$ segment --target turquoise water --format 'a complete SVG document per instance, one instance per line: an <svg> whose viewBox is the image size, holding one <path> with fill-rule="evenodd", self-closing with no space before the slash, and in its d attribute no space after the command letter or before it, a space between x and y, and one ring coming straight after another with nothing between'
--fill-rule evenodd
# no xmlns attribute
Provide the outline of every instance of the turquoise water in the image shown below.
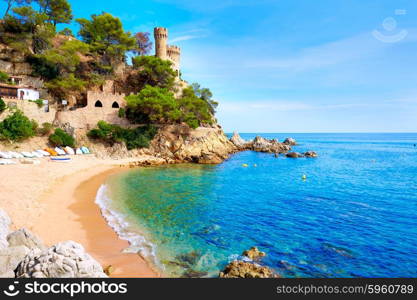
<svg viewBox="0 0 417 300"><path fill-rule="evenodd" d="M237 154L218 166L184 165L136 169L110 178L107 194L112 198L113 208L126 223L124 229L131 237L141 233L147 241L139 240L137 247L145 249L165 271L173 276L215 276L229 261L234 259L245 250L255 245L268 254L263 262L285 277L417 277L417 146L417 134L260 134L265 137L282 140L289 136L296 138L301 145L294 147L294 151L316 150L320 156L315 159L292 159L248 151ZM243 134L244 139L253 138L255 134ZM307 176L307 180L302 180L303 173ZM247 169L241 164L249 164Z"/></svg>

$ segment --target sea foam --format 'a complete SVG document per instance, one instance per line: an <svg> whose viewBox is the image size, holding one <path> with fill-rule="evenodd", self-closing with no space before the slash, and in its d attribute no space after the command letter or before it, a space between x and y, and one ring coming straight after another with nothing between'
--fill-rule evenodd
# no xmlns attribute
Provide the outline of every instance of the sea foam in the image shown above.
<svg viewBox="0 0 417 300"><path fill-rule="evenodd" d="M164 267L158 260L156 254L156 246L147 240L129 220L129 217L125 214L115 209L111 199L108 195L108 186L104 184L99 187L96 197L95 202L100 208L103 216L109 225L117 234L120 238L129 242L129 247L123 250L123 253L136 253L149 260L159 268L164 269Z"/></svg>

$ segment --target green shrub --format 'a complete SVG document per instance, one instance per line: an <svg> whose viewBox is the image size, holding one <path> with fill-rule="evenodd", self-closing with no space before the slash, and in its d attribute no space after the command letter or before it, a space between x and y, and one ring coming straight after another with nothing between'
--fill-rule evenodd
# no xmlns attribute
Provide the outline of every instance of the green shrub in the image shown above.
<svg viewBox="0 0 417 300"><path fill-rule="evenodd" d="M118 112L119 119L120 118L125 118L126 116L126 109L124 108L120 108Z"/></svg>
<svg viewBox="0 0 417 300"><path fill-rule="evenodd" d="M51 134L53 130L53 125L50 123L44 123L43 122L42 127L41 126L38 130L38 134L42 136L46 136Z"/></svg>
<svg viewBox="0 0 417 300"><path fill-rule="evenodd" d="M75 146L75 140L72 136L68 134L63 130L59 128L56 128L54 134L53 134L49 136L49 141L53 146L64 147L66 146L73 147Z"/></svg>
<svg viewBox="0 0 417 300"><path fill-rule="evenodd" d="M0 98L0 114L4 111L6 110L7 106L1 97Z"/></svg>
<svg viewBox="0 0 417 300"><path fill-rule="evenodd" d="M9 81L9 77L7 73L0 71L0 82L5 83L7 83Z"/></svg>
<svg viewBox="0 0 417 300"><path fill-rule="evenodd" d="M124 142L129 150L137 148L145 148L149 147L150 142L154 137L156 135L157 131L156 127L149 125L143 127L139 127L134 129L123 128L119 126L110 124L103 121L99 121L96 128L88 132L88 137L92 139L98 140L105 143L112 145L116 143Z"/></svg>
<svg viewBox="0 0 417 300"><path fill-rule="evenodd" d="M0 123L0 139L2 140L17 141L21 141L34 136L38 125L34 120L30 120L19 110L9 116Z"/></svg>
<svg viewBox="0 0 417 300"><path fill-rule="evenodd" d="M36 100L29 100L29 102L31 102L36 103L39 108L42 108L44 104L43 105L43 101L42 99L38 99Z"/></svg>

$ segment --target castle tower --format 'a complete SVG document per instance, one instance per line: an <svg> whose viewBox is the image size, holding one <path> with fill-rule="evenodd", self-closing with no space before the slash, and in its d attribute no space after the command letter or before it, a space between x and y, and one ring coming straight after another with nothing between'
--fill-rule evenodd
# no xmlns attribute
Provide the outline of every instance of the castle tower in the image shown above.
<svg viewBox="0 0 417 300"><path fill-rule="evenodd" d="M173 65L173 69L179 74L180 68L180 61L181 51L179 47L178 46L168 45L167 47L167 51L168 59L170 59L172 61Z"/></svg>
<svg viewBox="0 0 417 300"><path fill-rule="evenodd" d="M156 53L156 57L166 60L168 58L167 55L167 50L168 30L165 28L161 27L158 27L154 28L155 47Z"/></svg>

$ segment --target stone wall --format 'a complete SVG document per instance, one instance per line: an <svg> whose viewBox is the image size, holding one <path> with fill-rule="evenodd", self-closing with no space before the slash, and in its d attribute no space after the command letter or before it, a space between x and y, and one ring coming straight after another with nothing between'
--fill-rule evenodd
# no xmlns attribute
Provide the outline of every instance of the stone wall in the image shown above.
<svg viewBox="0 0 417 300"><path fill-rule="evenodd" d="M20 100L14 99L2 98L9 107L15 107L22 111L28 118L33 119L39 124L46 123L53 123L57 112L54 107L50 107L48 112L45 111L45 107L40 107L35 103L24 100ZM11 114L11 111L4 111L0 116L0 122L9 115Z"/></svg>

